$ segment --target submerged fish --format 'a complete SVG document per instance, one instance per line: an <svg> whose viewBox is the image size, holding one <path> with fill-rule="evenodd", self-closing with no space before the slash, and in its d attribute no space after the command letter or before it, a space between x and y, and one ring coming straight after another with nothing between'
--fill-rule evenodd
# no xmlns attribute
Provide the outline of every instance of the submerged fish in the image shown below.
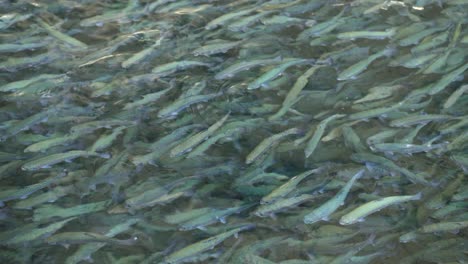
<svg viewBox="0 0 468 264"><path fill-rule="evenodd" d="M96 233L86 232L64 232L55 234L47 238L46 242L50 244L63 244L67 245L72 244L81 244L99 242L112 244L116 245L129 246L133 245L137 242L137 238L131 238L127 240L123 240L117 239Z"/></svg>
<svg viewBox="0 0 468 264"><path fill-rule="evenodd" d="M421 197L421 193L415 195L401 196L395 196L387 197L372 201L362 205L353 210L340 218L340 224L345 225L353 224L364 220L365 217L375 212L382 210L382 209L391 205L413 200L419 200Z"/></svg>
<svg viewBox="0 0 468 264"><path fill-rule="evenodd" d="M88 151L75 150L63 153L54 154L37 159L28 162L23 165L21 169L29 171L45 168L49 168L53 165L66 161L69 161L76 158L93 156L105 158L109 158L109 154L104 154Z"/></svg>
<svg viewBox="0 0 468 264"><path fill-rule="evenodd" d="M255 225L247 225L232 229L223 233L213 236L190 245L183 248L177 251L172 253L166 257L162 263L169 264L175 264L184 262L197 255L213 248L225 240L234 235L236 236L240 232L251 229L255 227Z"/></svg>
<svg viewBox="0 0 468 264"><path fill-rule="evenodd" d="M369 56L369 57L358 62L350 66L344 70L338 75L337 79L341 81L344 80L354 79L360 74L367 69L370 64L374 61L381 57L386 56L390 56L395 52L395 48L386 48L388 49L381 50L381 51Z"/></svg>
<svg viewBox="0 0 468 264"><path fill-rule="evenodd" d="M364 173L364 170L360 170L359 172L355 174L337 194L332 198L308 214L304 216L304 224L312 224L318 221L323 220L328 220L328 217L334 212L341 206L343 205L346 198L349 192L355 181L361 177Z"/></svg>

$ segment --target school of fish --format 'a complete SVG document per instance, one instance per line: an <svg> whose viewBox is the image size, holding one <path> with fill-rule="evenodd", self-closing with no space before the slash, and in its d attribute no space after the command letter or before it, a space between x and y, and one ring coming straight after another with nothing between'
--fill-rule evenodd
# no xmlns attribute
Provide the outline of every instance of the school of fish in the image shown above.
<svg viewBox="0 0 468 264"><path fill-rule="evenodd" d="M289 264L312 263L468 263L468 82L468 0L178 0L52 1L0 0L0 263L145 263L230 263L237 264L274 263Z"/></svg>

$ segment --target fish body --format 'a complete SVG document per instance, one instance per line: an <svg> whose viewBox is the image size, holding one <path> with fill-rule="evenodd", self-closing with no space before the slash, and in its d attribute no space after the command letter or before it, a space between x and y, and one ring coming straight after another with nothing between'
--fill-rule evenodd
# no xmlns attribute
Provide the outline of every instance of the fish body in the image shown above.
<svg viewBox="0 0 468 264"><path fill-rule="evenodd" d="M395 92L403 88L403 86L401 85L384 86L386 85L382 86L377 86L370 89L369 90L369 94L368 94L364 97L353 102L356 103L354 104L361 103L388 98L388 97L392 96Z"/></svg>
<svg viewBox="0 0 468 264"><path fill-rule="evenodd" d="M280 211L286 210L286 209L300 204L315 198L315 195L303 194L298 196L278 199L273 202L268 204L264 204L255 210L254 214L260 217L272 216L276 213Z"/></svg>
<svg viewBox="0 0 468 264"><path fill-rule="evenodd" d="M190 245L183 248L167 256L162 263L167 264L174 264L181 263L185 260L202 253L213 248L225 240L234 235L236 235L240 232L250 229L254 227L253 225L245 225L247 226L242 226L217 235L213 236Z"/></svg>
<svg viewBox="0 0 468 264"><path fill-rule="evenodd" d="M23 89L27 87L32 84L43 81L48 80L52 81L54 80L58 80L64 78L69 78L65 76L67 75L61 74L40 74L40 75L33 77L29 79L11 82L6 84L2 86L0 86L0 92L12 92Z"/></svg>
<svg viewBox="0 0 468 264"><path fill-rule="evenodd" d="M435 114L425 114L427 115L413 114L415 115L410 115L399 119L393 120L390 122L390 126L395 127L408 127L419 124L423 123L439 121L443 121L453 119L454 117L449 115Z"/></svg>
<svg viewBox="0 0 468 264"><path fill-rule="evenodd" d="M321 139L329 122L333 121L333 120L341 118L345 116L346 115L340 114L335 114L323 120L318 124L312 137L307 143L304 151L305 155L306 159L307 158L311 155L312 155Z"/></svg>
<svg viewBox="0 0 468 264"><path fill-rule="evenodd" d="M360 206L343 216L341 218L339 222L343 225L348 225L356 223L363 220L367 216L389 206L413 200L418 200L421 198L421 194L419 193L415 195L399 196L392 196L383 198L369 202Z"/></svg>
<svg viewBox="0 0 468 264"><path fill-rule="evenodd" d="M51 138L46 140L35 143L29 146L25 149L24 148L24 152L44 152L50 148L57 146L62 145L70 144L71 143L77 139L77 135L66 135L64 136Z"/></svg>
<svg viewBox="0 0 468 264"><path fill-rule="evenodd" d="M5 241L1 241L0 244L13 245L19 245L39 239L40 239L54 233L60 229L64 226L69 222L77 218L73 217L61 221L55 222L46 226L42 227L37 227L30 230L26 229L11 237Z"/></svg>
<svg viewBox="0 0 468 264"><path fill-rule="evenodd" d="M260 143L247 155L246 160L246 164L251 164L263 154L270 149L273 145L277 144L280 140L287 136L295 134L300 134L301 130L297 128L292 128L271 136L265 139Z"/></svg>
<svg viewBox="0 0 468 264"><path fill-rule="evenodd" d="M468 85L463 85L451 94L447 99L443 106L445 109L448 108L452 107L463 94L468 92Z"/></svg>
<svg viewBox="0 0 468 264"><path fill-rule="evenodd" d="M135 122L134 121L130 121L114 119L110 119L106 120L100 120L83 123L71 127L70 132L71 134L80 135L90 133L98 129L103 128L111 128L114 126L127 126L135 124Z"/></svg>
<svg viewBox="0 0 468 264"><path fill-rule="evenodd" d="M179 112L195 104L209 101L221 95L221 93L211 93L213 94L196 95L184 97L177 100L165 107L161 109L158 113L158 117L163 118L167 118L176 116Z"/></svg>
<svg viewBox="0 0 468 264"><path fill-rule="evenodd" d="M170 156L173 157L179 156L191 150L209 137L217 130L221 127L228 118L230 114L231 113L228 113L222 118L210 126L209 128L190 137L175 147L170 151Z"/></svg>
<svg viewBox="0 0 468 264"><path fill-rule="evenodd" d="M189 220L181 224L179 230L183 231L187 231L197 229L203 229L207 226L214 223L219 222L225 223L226 222L225 218L232 214L239 213L253 206L255 204L246 204L225 209L217 210L218 209L213 209L203 215Z"/></svg>
<svg viewBox="0 0 468 264"><path fill-rule="evenodd" d="M279 66L272 69L263 74L258 78L248 85L247 89L250 90L256 89L261 87L268 83L270 81L276 78L282 74L285 70L292 66L305 63L312 63L313 61L314 60L304 59L293 59L292 61L286 62L279 65Z"/></svg>
<svg viewBox="0 0 468 264"><path fill-rule="evenodd" d="M332 31L333 30L341 24L345 22L342 18L342 17L347 9L348 8L343 8L338 15L324 22L318 23L313 25L308 29L305 30L299 34L298 39L301 40L306 39L312 36L317 36L325 34Z"/></svg>
<svg viewBox="0 0 468 264"><path fill-rule="evenodd" d="M42 181L38 183L27 186L19 189L9 190L5 190L0 192L0 205L7 201L19 199L25 199L30 195L35 192L40 190L50 185L66 175L66 173L61 173L56 176L52 177L51 177Z"/></svg>
<svg viewBox="0 0 468 264"><path fill-rule="evenodd" d="M112 131L112 133L105 135L101 136L100 138L96 140L94 144L91 146L90 151L93 152L101 151L111 146L112 144L117 138L126 128L127 127L118 127Z"/></svg>
<svg viewBox="0 0 468 264"><path fill-rule="evenodd" d="M348 39L352 40L360 38L373 39L381 39L390 38L395 35L396 31L396 28L392 28L384 31L358 31L346 32L337 34L337 38L342 39Z"/></svg>
<svg viewBox="0 0 468 264"><path fill-rule="evenodd" d="M288 181L282 185L275 189L269 194L261 199L261 204L268 204L274 202L274 201L286 196L295 189L298 184L303 180L309 176L320 171L319 169L313 169L315 170L310 170L302 173L293 177Z"/></svg>
<svg viewBox="0 0 468 264"><path fill-rule="evenodd" d="M97 156L98 157L108 158L108 155L89 151L75 150L67 152L49 155L44 157L27 162L22 167L23 170L30 171L36 170L44 168L50 168L50 166L66 161L81 157Z"/></svg>
<svg viewBox="0 0 468 264"><path fill-rule="evenodd" d="M392 48L388 48L381 51L369 56L369 57L358 62L350 66L344 70L338 75L337 79L341 81L344 80L354 79L360 74L367 69L370 64L374 61L381 57L386 56L388 57L394 53L394 49Z"/></svg>
<svg viewBox="0 0 468 264"><path fill-rule="evenodd" d="M102 211L109 207L111 203L110 201L102 201L93 203L83 204L67 208L63 208L58 206L52 205L44 205L35 209L33 217L33 221L38 222L42 222L46 220L50 220L52 218L66 218L88 214L90 213Z"/></svg>
<svg viewBox="0 0 468 264"><path fill-rule="evenodd" d="M417 145L413 144L395 143L378 143L373 145L372 144L371 148L376 151L392 153L413 154L413 153L428 152L432 150L442 148L446 146L448 144L443 143L431 145Z"/></svg>
<svg viewBox="0 0 468 264"><path fill-rule="evenodd" d="M358 162L365 163L372 163L377 164L385 168L399 172L404 175L410 180L415 183L426 185L431 185L422 175L416 174L410 171L405 168L398 166L392 161L383 157L379 156L369 153L356 153L351 155L351 159Z"/></svg>
<svg viewBox="0 0 468 264"><path fill-rule="evenodd" d="M205 45L196 49L191 53L195 55L196 56L209 56L221 53L225 53L230 50L239 46L243 41L235 41L233 42L229 42L217 43Z"/></svg>
<svg viewBox="0 0 468 264"><path fill-rule="evenodd" d="M1 136L0 139L4 139L9 137L14 136L22 131L28 130L33 126L39 123L44 122L48 120L51 114L49 111L44 111L37 113L15 123L5 131L5 135Z"/></svg>
<svg viewBox="0 0 468 264"><path fill-rule="evenodd" d="M84 43L57 30L52 27L39 18L38 17L34 18L36 19L37 23L43 27L49 34L75 48L87 48L87 45Z"/></svg>
<svg viewBox="0 0 468 264"><path fill-rule="evenodd" d="M125 105L124 110L132 109L138 107L140 107L146 105L150 103L153 103L157 101L166 94L173 89L170 86L169 88L162 90L158 92L148 94L144 95L142 99L134 101L135 102L128 103Z"/></svg>
<svg viewBox="0 0 468 264"><path fill-rule="evenodd" d="M249 8L251 9L246 9L235 12L228 13L216 18L208 23L205 27L205 29L210 30L217 28L219 26L221 26L227 22L231 20L248 14L251 13L257 9L255 8Z"/></svg>
<svg viewBox="0 0 468 264"><path fill-rule="evenodd" d="M20 209L29 210L41 204L53 202L64 196L68 194L73 193L75 187L73 186L58 186L48 191L28 198L23 200L19 201L12 205L12 208L16 209Z"/></svg>
<svg viewBox="0 0 468 264"><path fill-rule="evenodd" d="M211 64L198 61L193 61L186 60L182 61L177 61L168 63L161 65L158 66L152 69L152 74L153 72L154 76L160 77L164 77L179 71L191 68L203 66L204 67L209 67L212 65Z"/></svg>
<svg viewBox="0 0 468 264"><path fill-rule="evenodd" d="M419 229L418 231L422 233L433 233L438 232L457 231L468 227L468 221L459 221L457 222L445 222L430 224L424 226Z"/></svg>
<svg viewBox="0 0 468 264"><path fill-rule="evenodd" d="M466 64L446 74L435 83L430 86L428 91L429 95L434 95L442 91L451 83L457 80L457 78L465 72L468 68L468 63L466 63Z"/></svg>
<svg viewBox="0 0 468 264"><path fill-rule="evenodd" d="M217 80L221 80L230 78L234 77L234 75L242 71L243 71L256 67L263 65L266 65L275 64L281 61L282 60L281 56L277 56L279 57L268 59L251 60L238 63L237 63L228 67L215 75L215 79Z"/></svg>
<svg viewBox="0 0 468 264"><path fill-rule="evenodd" d="M269 117L269 121L272 121L277 120L284 115L287 111L293 104L297 102L299 95L303 89L307 84L309 79L316 71L322 67L324 66L322 65L315 65L302 74L296 81L291 89L286 96L284 100L280 109L277 113Z"/></svg>
<svg viewBox="0 0 468 264"><path fill-rule="evenodd" d="M107 243L111 244L118 245L130 246L135 244L136 240L133 238L126 240L115 239L101 234L88 232L63 232L61 233L55 234L47 238L46 242L50 244L63 244L67 245L72 244L81 244L98 242Z"/></svg>
<svg viewBox="0 0 468 264"><path fill-rule="evenodd" d="M314 210L310 213L304 216L304 224L312 224L318 221L323 220L327 220L330 215L334 212L341 206L343 205L345 200L355 181L360 178L363 174L365 170L361 170L355 174L337 194L332 198Z"/></svg>

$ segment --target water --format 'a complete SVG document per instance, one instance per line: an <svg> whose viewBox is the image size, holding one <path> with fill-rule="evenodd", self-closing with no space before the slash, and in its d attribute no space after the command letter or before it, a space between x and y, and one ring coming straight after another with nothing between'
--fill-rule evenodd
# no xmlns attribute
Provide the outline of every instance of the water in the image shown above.
<svg viewBox="0 0 468 264"><path fill-rule="evenodd" d="M466 1L135 1L94 2L84 1L0 1L0 183L0 259L2 263L162 263L461 263L467 262L466 172L467 168L466 82L463 78L467 67ZM347 226L342 218L363 204L392 196L413 198L387 205ZM326 203L329 211L314 223L306 223L304 217ZM365 170L343 197L344 187L359 170ZM282 67L280 71L254 85L261 75ZM313 169L319 169L298 181L292 177ZM237 235L228 233L240 227Z"/></svg>

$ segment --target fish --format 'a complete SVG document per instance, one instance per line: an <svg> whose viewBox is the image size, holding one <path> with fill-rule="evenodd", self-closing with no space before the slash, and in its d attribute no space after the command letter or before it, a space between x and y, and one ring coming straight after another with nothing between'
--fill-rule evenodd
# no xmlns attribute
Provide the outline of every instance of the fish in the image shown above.
<svg viewBox="0 0 468 264"><path fill-rule="evenodd" d="M303 180L309 176L319 172L323 170L319 169L312 169L314 170L309 170L299 174L293 177L285 183L274 190L266 196L262 198L260 203L263 204L268 204L273 202L288 195L291 192L296 189L297 185Z"/></svg>
<svg viewBox="0 0 468 264"><path fill-rule="evenodd" d="M123 120L113 119L109 119L107 120L99 120L82 123L74 126L70 128L70 134L81 135L87 134L101 128L111 128L115 126L128 126L136 124L136 122L134 121Z"/></svg>
<svg viewBox="0 0 468 264"><path fill-rule="evenodd" d="M443 106L444 110L445 109L452 107L463 94L468 92L468 85L463 85L451 94L447 99Z"/></svg>
<svg viewBox="0 0 468 264"><path fill-rule="evenodd" d="M229 21L245 15L247 15L255 11L257 9L255 8L248 8L250 9L245 9L234 12L224 14L212 20L205 25L205 29L207 30L211 30L223 25Z"/></svg>
<svg viewBox="0 0 468 264"><path fill-rule="evenodd" d="M58 186L41 194L40 194L29 197L23 200L17 202L12 205L12 208L17 209L29 210L39 205L46 203L50 203L54 202L62 197L72 193L76 190L74 186Z"/></svg>
<svg viewBox="0 0 468 264"><path fill-rule="evenodd" d="M343 205L346 198L351 188L356 180L360 178L364 174L364 170L361 170L355 174L337 194L332 198L323 204L304 216L303 221L306 224L312 224L318 221L323 220L327 220L330 215L334 212L341 206Z"/></svg>
<svg viewBox="0 0 468 264"><path fill-rule="evenodd" d="M126 110L144 106L150 103L154 103L160 99L170 91L171 91L173 87L172 86L170 87L154 93L145 94L142 99L134 101L125 105L123 109Z"/></svg>
<svg viewBox="0 0 468 264"><path fill-rule="evenodd" d="M56 80L57 81L62 79L65 80L70 79L64 74L41 74L28 79L18 81L14 81L1 86L0 87L0 92L15 92L19 90L24 89L29 86L35 83L37 83L43 81L52 81Z"/></svg>
<svg viewBox="0 0 468 264"><path fill-rule="evenodd" d="M400 166L398 166L392 161L383 157L375 155L368 153L355 153L351 155L351 159L357 162L368 164L366 163L373 163L384 167L385 168L399 172L408 178L412 182L424 185L431 186L432 184L425 179L423 175L414 173Z"/></svg>
<svg viewBox="0 0 468 264"><path fill-rule="evenodd" d="M127 127L120 127L113 129L112 133L104 135L98 138L90 148L89 151L92 152L96 152L104 150L110 147L120 134L122 134L125 129L127 129Z"/></svg>
<svg viewBox="0 0 468 264"><path fill-rule="evenodd" d="M72 217L64 220L52 223L48 225L42 227L24 228L19 228L14 236L12 236L5 240L0 242L0 244L7 245L21 245L25 243L33 241L49 236L57 231L63 227L68 223L76 219L76 217Z"/></svg>
<svg viewBox="0 0 468 264"><path fill-rule="evenodd" d="M339 221L340 225L348 225L363 221L365 217L378 211L382 210L382 209L392 205L402 203L404 202L417 200L421 199L421 193L413 195L399 196L392 196L386 197L366 203L356 208L350 212L341 217Z"/></svg>
<svg viewBox="0 0 468 264"><path fill-rule="evenodd" d="M56 182L61 178L66 177L67 173L68 172L64 171L55 176L47 178L47 179L41 181L41 182L23 187L22 188L8 189L0 191L0 207L2 207L4 203L8 201L21 199L25 199L32 194L42 189L47 187L53 183Z"/></svg>
<svg viewBox="0 0 468 264"><path fill-rule="evenodd" d="M141 209L147 207L153 206L157 200L166 195L170 192L175 188L183 184L193 178L197 179L195 175L192 177L187 177L178 179L171 182L167 184L158 186L138 193L134 196L128 197L125 201L125 207L132 212L136 210Z"/></svg>
<svg viewBox="0 0 468 264"><path fill-rule="evenodd" d="M457 78L465 72L468 68L468 63L466 63L466 64L446 74L440 79L428 87L428 94L430 95L434 95L438 93L443 91L449 84L457 80Z"/></svg>
<svg viewBox="0 0 468 264"><path fill-rule="evenodd" d="M311 138L307 143L304 151L306 159L307 158L311 155L312 155L321 139L329 122L333 121L333 120L345 117L345 115L343 114L335 114L329 117L328 117L320 122L317 126Z"/></svg>
<svg viewBox="0 0 468 264"><path fill-rule="evenodd" d="M49 220L53 218L66 218L83 215L95 212L103 211L110 206L111 202L106 200L106 201L95 202L93 203L83 204L67 208L63 208L59 206L51 205L43 205L35 209L33 216L33 221L38 222L43 222Z"/></svg>
<svg viewBox="0 0 468 264"><path fill-rule="evenodd" d="M205 45L196 49L192 52L193 55L198 56L209 56L222 53L225 53L232 49L237 47L243 43L243 41L234 41L232 42L222 42L210 44Z"/></svg>
<svg viewBox="0 0 468 264"><path fill-rule="evenodd" d="M213 211L213 209L209 207L205 207L201 208L191 209L186 211L178 212L168 215L164 216L164 221L170 224L183 224L183 223L188 221L205 215Z"/></svg>
<svg viewBox="0 0 468 264"><path fill-rule="evenodd" d="M425 225L421 227L421 228L417 230L422 233L432 233L441 232L454 231L458 231L460 230L468 227L468 221L458 221L456 222L444 222Z"/></svg>
<svg viewBox="0 0 468 264"><path fill-rule="evenodd" d="M273 13L272 11L263 11L265 12L260 12L254 15L253 15L238 19L237 21L231 23L227 26L228 30L236 32L243 32L247 31L248 27L259 21L263 17L267 16Z"/></svg>
<svg viewBox="0 0 468 264"><path fill-rule="evenodd" d="M363 145L359 136L352 128L351 126L346 126L346 125L342 127L342 132L346 146L351 147L354 151L359 152L366 152L367 148Z"/></svg>
<svg viewBox="0 0 468 264"><path fill-rule="evenodd" d="M220 80L227 79L234 77L237 73L256 67L264 65L267 65L276 64L282 61L282 57L280 56L276 56L278 57L267 59L262 59L243 61L232 65L217 73L214 77L216 80Z"/></svg>
<svg viewBox="0 0 468 264"><path fill-rule="evenodd" d="M101 234L89 232L61 232L63 233L58 233L51 236L45 239L46 242L53 245L56 244L62 244L66 245L75 244L96 243L94 242L113 244L113 245L130 246L134 245L137 241L136 237L131 238L126 240L122 240L109 237Z"/></svg>
<svg viewBox="0 0 468 264"><path fill-rule="evenodd" d="M90 260L93 253L97 252L100 248L104 247L107 243L103 242L93 242L91 243L87 243L83 245L80 245L78 249L73 254L69 255L65 261L66 264L74 264L78 263L83 260ZM136 218L131 218L127 220L112 227L104 236L111 238L119 234L127 231L134 225L140 222L140 219Z"/></svg>
<svg viewBox="0 0 468 264"><path fill-rule="evenodd" d="M442 31L448 27L448 25L442 25L440 26L434 26L423 30L419 30L419 31L404 38L399 40L398 44L403 47L412 45L420 43L418 42L425 37L441 31Z"/></svg>
<svg viewBox="0 0 468 264"><path fill-rule="evenodd" d="M292 128L284 131L271 136L263 140L247 155L245 163L250 164L257 160L260 156L266 152L275 145L281 140L287 136L301 133L301 130L297 128Z"/></svg>
<svg viewBox="0 0 468 264"><path fill-rule="evenodd" d="M247 89L250 90L257 89L263 86L267 85L267 83L276 78L280 75L286 70L290 67L296 65L308 63L313 63L314 61L315 60L305 59L291 59L289 62L288 59L284 59L285 62L281 64L277 67L275 67L268 71L263 74L255 80L248 85Z"/></svg>
<svg viewBox="0 0 468 264"><path fill-rule="evenodd" d="M205 140L209 137L221 127L228 118L230 116L230 112L222 118L213 124L204 131L198 133L188 138L178 145L171 149L170 154L171 157L176 157L184 154L190 151L195 147Z"/></svg>
<svg viewBox="0 0 468 264"><path fill-rule="evenodd" d="M390 38L394 36L397 30L396 28L391 28L384 31L354 31L339 33L337 34L337 38L342 39L348 39L352 40L360 38L373 39L383 39Z"/></svg>
<svg viewBox="0 0 468 264"><path fill-rule="evenodd" d="M245 231L251 229L255 227L255 225L250 224L246 225L232 229L223 233L213 236L190 245L183 248L172 253L165 257L162 263L167 264L174 264L181 263L188 259L204 252L208 250L212 249L230 237L236 235L240 232Z"/></svg>
<svg viewBox="0 0 468 264"><path fill-rule="evenodd" d="M63 153L52 154L44 157L29 161L22 165L22 170L28 171L32 171L45 168L49 168L53 165L66 161L81 157L85 157L94 156L104 158L109 158L109 154L103 153L105 154L88 151L77 150L74 150Z"/></svg>
<svg viewBox="0 0 468 264"><path fill-rule="evenodd" d="M157 47L161 45L162 40L165 38L165 34L162 34L160 38L152 45L151 46L136 53L126 60L121 63L121 67L126 69L131 67L136 64L138 64L152 55Z"/></svg>
<svg viewBox="0 0 468 264"><path fill-rule="evenodd" d="M301 32L298 36L298 40L303 40L308 38L312 36L319 36L327 33L332 31L333 30L341 24L345 22L345 20L341 18L348 9L347 7L344 7L336 16L329 19L324 22L318 23L311 26L312 27Z"/></svg>
<svg viewBox="0 0 468 264"><path fill-rule="evenodd" d="M51 35L60 40L71 46L76 48L80 48L84 49L88 47L86 44L72 37L62 33L59 31L55 29L46 23L41 19L39 17L35 17L36 22L42 27Z"/></svg>
<svg viewBox="0 0 468 264"><path fill-rule="evenodd" d="M28 146L28 147L24 149L24 152L44 152L53 147L62 145L66 145L71 143L75 141L78 137L77 135L67 135L56 137L51 138L43 141L38 142Z"/></svg>
<svg viewBox="0 0 468 264"><path fill-rule="evenodd" d="M51 112L46 110L30 116L22 120L17 121L13 125L6 129L6 130L2 136L0 137L0 141L4 140L12 136L16 135L22 131L28 130L33 126L40 123L47 121L52 114Z"/></svg>
<svg viewBox="0 0 468 264"><path fill-rule="evenodd" d="M245 205L236 206L224 209L212 209L204 214L197 217L193 217L193 218L183 222L179 227L179 230L184 231L188 231L196 229L206 230L206 226L213 224L217 222L226 223L226 219L229 215L241 213L241 212L250 208L256 204L254 203L243 204Z"/></svg>
<svg viewBox="0 0 468 264"><path fill-rule="evenodd" d="M318 70L323 67L325 66L323 65L315 65L302 74L296 81L291 89L286 96L284 100L280 109L273 115L268 118L269 121L273 121L277 120L283 116L290 108L290 107L298 101L299 95L303 89L307 84L310 77Z"/></svg>
<svg viewBox="0 0 468 264"><path fill-rule="evenodd" d="M362 98L355 101L354 100L354 104L362 103L370 101L378 100L387 98L391 96L396 92L405 87L402 85L394 85L388 86L385 85L381 86L377 86L370 89L368 94Z"/></svg>
<svg viewBox="0 0 468 264"><path fill-rule="evenodd" d="M222 95L222 93L214 93L210 94L196 95L191 96L183 97L175 101L161 109L158 113L158 117L163 118L172 118L176 116L183 110L191 106L192 105L197 104L202 102L206 102L211 100Z"/></svg>
<svg viewBox="0 0 468 264"><path fill-rule="evenodd" d="M254 211L254 214L259 217L274 216L274 214L280 211L286 210L286 209L303 203L312 199L316 198L316 196L314 195L307 194L303 194L301 195L292 197L284 198L279 198L270 203L261 205L261 206Z"/></svg>
<svg viewBox="0 0 468 264"><path fill-rule="evenodd" d="M395 52L395 48L391 47L390 47L373 54L362 60L352 65L340 72L337 78L340 81L348 80L352 79L356 79L358 75L365 71L371 63L379 58L384 56L388 57L394 54Z"/></svg>
<svg viewBox="0 0 468 264"><path fill-rule="evenodd" d="M426 152L432 151L431 150L443 148L447 145L447 143L443 143L431 145L430 144L420 145L400 143L378 143L371 146L371 149L375 151L391 153L411 154L415 153Z"/></svg>
<svg viewBox="0 0 468 264"><path fill-rule="evenodd" d="M449 115L435 114L428 114L424 115L418 114L415 114L393 120L390 122L390 126L395 127L408 127L414 125L423 123L449 120L454 118L455 117Z"/></svg>
<svg viewBox="0 0 468 264"><path fill-rule="evenodd" d="M172 74L178 71L186 70L187 69L197 67L209 67L212 65L211 64L199 61L185 60L181 61L177 61L171 62L157 66L152 69L152 72L153 76L158 77L164 77Z"/></svg>

